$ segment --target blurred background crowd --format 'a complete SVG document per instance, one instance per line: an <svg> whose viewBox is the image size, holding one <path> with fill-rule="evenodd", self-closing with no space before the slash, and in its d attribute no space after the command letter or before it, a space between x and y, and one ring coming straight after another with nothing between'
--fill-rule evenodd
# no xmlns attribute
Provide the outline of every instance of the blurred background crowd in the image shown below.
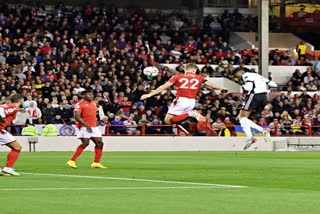
<svg viewBox="0 0 320 214"><path fill-rule="evenodd" d="M258 51L254 49L236 50L229 46L229 32L235 30L251 31L257 28L256 17L244 16L236 10L231 12L226 11L218 17L208 16L204 18L202 26L198 25L196 21L181 14L164 14L159 11L146 12L142 9L124 10L119 11L116 7L99 8L88 5L80 11L60 3L56 6L54 14L47 13L43 5L32 6L10 3L1 5L0 14L0 91L1 103L5 103L7 97L15 93L22 93L25 97L25 102L13 125L34 124L74 124L73 109L79 98L80 91L91 89L99 105L98 118L101 124L112 124L116 125L127 124L163 124L164 116L175 95L173 89L144 101L140 101L141 95L154 89L167 81L177 72L183 72L183 64L190 62L205 65L199 72L206 77L225 77L240 83L242 82L231 75L234 66L240 66L247 70L246 65L258 65ZM279 130L275 134L306 134L305 125L320 125L320 106L319 95L309 96L308 91L317 91L320 86L320 72L313 67L314 62L302 54L298 59L293 58L290 51L280 51L276 49L269 53L270 65L306 65L311 67L304 71L297 70L288 82L279 89L288 91L275 97L256 122ZM196 108L205 116L215 130L225 126L234 134L233 126L237 123L238 107L242 102L243 97L223 91L205 90L198 95ZM154 77L143 75L143 68L156 65L159 69L159 74ZM138 129L116 128L110 131L114 133L139 133ZM156 127L147 130L151 133L164 132ZM176 69L170 69L160 64L176 64ZM304 91L301 95L292 94L291 91ZM312 133L319 134L320 128L314 128ZM219 65L213 69L212 64Z"/></svg>

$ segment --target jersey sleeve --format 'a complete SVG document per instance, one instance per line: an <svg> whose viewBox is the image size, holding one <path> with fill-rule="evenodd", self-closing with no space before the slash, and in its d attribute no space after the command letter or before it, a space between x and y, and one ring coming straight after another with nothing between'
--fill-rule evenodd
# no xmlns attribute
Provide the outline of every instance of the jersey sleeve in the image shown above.
<svg viewBox="0 0 320 214"><path fill-rule="evenodd" d="M208 81L206 78L200 75L199 76L199 81L202 83L206 82L207 81Z"/></svg>
<svg viewBox="0 0 320 214"><path fill-rule="evenodd" d="M172 82L170 83L175 84L177 81L177 75L175 75L171 77L168 81L168 82Z"/></svg>
<svg viewBox="0 0 320 214"><path fill-rule="evenodd" d="M5 111L3 107L0 107L0 118L6 118Z"/></svg>
<svg viewBox="0 0 320 214"><path fill-rule="evenodd" d="M268 86L273 87L277 87L277 84L275 82L264 77L264 79L266 82Z"/></svg>
<svg viewBox="0 0 320 214"><path fill-rule="evenodd" d="M83 107L82 103L80 102L78 102L75 106L74 112L81 112Z"/></svg>
<svg viewBox="0 0 320 214"><path fill-rule="evenodd" d="M244 84L243 86L242 86L244 90L248 91L250 94L251 90L252 92L253 86L254 81L252 80L250 80L249 75L244 74L242 77Z"/></svg>

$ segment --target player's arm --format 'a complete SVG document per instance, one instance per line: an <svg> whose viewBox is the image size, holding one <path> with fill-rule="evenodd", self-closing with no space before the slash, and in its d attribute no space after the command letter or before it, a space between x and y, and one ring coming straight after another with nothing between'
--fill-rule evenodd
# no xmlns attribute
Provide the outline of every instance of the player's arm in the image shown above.
<svg viewBox="0 0 320 214"><path fill-rule="evenodd" d="M207 86L214 89L221 90L228 90L228 88L221 87L209 81L205 81L203 84L206 86Z"/></svg>
<svg viewBox="0 0 320 214"><path fill-rule="evenodd" d="M164 84L160 86L156 89L147 94L142 95L140 99L143 100L151 97L155 95L160 93L173 85L173 83L172 83L168 81L169 82L167 82Z"/></svg>
<svg viewBox="0 0 320 214"><path fill-rule="evenodd" d="M4 108L0 107L0 122L5 123L6 121L6 117L5 113Z"/></svg>
<svg viewBox="0 0 320 214"><path fill-rule="evenodd" d="M275 82L264 77L264 79L268 86L273 87L278 87L278 86Z"/></svg>
<svg viewBox="0 0 320 214"><path fill-rule="evenodd" d="M249 93L252 91L254 83L253 81L248 80L248 82L247 80L243 86L242 84L242 88L243 90L248 92Z"/></svg>
<svg viewBox="0 0 320 214"><path fill-rule="evenodd" d="M84 126L85 126L89 133L90 132L91 134L92 130L91 128L81 117L81 113L77 111L76 112L75 110L74 115L75 120Z"/></svg>

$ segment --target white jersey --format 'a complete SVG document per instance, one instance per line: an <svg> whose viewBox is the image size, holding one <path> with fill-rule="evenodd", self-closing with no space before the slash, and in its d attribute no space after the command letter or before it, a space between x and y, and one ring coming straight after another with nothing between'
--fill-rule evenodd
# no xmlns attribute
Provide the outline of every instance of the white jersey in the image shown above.
<svg viewBox="0 0 320 214"><path fill-rule="evenodd" d="M243 88L249 93L259 94L260 93L266 93L268 89L268 86L275 87L277 87L277 84L274 82L269 80L261 75L256 73L247 72L241 76L244 82Z"/></svg>

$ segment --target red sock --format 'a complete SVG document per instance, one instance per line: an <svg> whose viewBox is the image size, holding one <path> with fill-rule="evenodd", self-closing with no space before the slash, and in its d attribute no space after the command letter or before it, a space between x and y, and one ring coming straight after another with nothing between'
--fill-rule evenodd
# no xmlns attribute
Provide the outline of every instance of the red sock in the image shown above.
<svg viewBox="0 0 320 214"><path fill-rule="evenodd" d="M175 116L171 118L171 122L174 123L176 123L186 119L189 117L190 117L188 113L186 113L179 115L175 115Z"/></svg>
<svg viewBox="0 0 320 214"><path fill-rule="evenodd" d="M87 146L87 145L82 144L78 146L75 152L70 160L75 161L76 161L76 159L80 156L83 151Z"/></svg>
<svg viewBox="0 0 320 214"><path fill-rule="evenodd" d="M18 158L20 154L20 150L17 150L13 149L8 153L7 157L7 161L5 167L7 167L12 168L12 167Z"/></svg>
<svg viewBox="0 0 320 214"><path fill-rule="evenodd" d="M97 147L96 145L95 149L95 153L94 162L99 163L103 153L103 148Z"/></svg>

